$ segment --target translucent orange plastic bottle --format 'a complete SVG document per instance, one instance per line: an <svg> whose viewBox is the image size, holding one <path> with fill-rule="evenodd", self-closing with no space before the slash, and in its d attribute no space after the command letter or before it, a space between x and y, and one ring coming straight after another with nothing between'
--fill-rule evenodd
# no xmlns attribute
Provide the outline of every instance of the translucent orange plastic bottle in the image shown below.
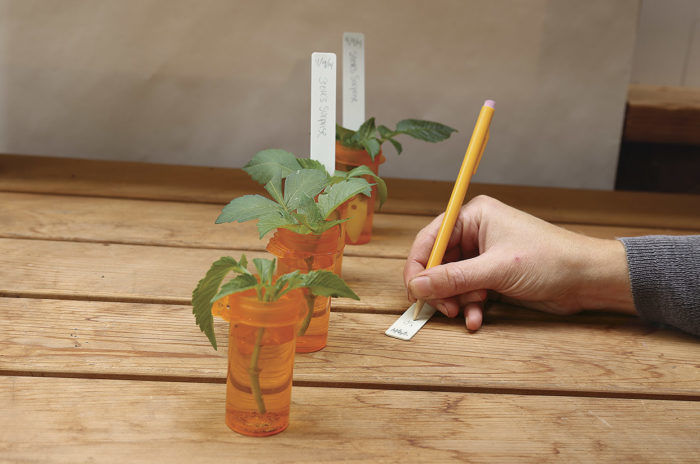
<svg viewBox="0 0 700 464"><path fill-rule="evenodd" d="M287 428L289 420L296 332L306 309L304 297L300 290L291 291L275 302L263 302L258 299L255 289L228 296L228 307L220 309L222 318L230 320L225 423L234 431L249 436L266 436L278 433Z"/></svg>
<svg viewBox="0 0 700 464"><path fill-rule="evenodd" d="M340 227L336 226L320 235L304 234L299 234L286 229L278 229L267 245L267 250L278 258L277 273L284 274L298 269L304 273L314 270L327 270L337 273L336 264L342 256L344 245ZM318 296L311 295L308 290L303 289L307 304L307 312L300 325L296 348L297 353L306 353L320 350L326 346L327 342L330 311L330 297ZM308 308L313 304L313 309Z"/></svg>
<svg viewBox="0 0 700 464"><path fill-rule="evenodd" d="M343 216L350 219L345 224L346 244L365 244L371 240L373 218L377 193L376 187L372 187L372 195L369 197L359 194L347 201L343 207ZM336 140L336 170L349 171L360 165L366 165L376 174L378 174L379 165L386 161L381 151L373 161L367 151L345 147ZM368 176L364 176L367 182L374 183L373 179Z"/></svg>

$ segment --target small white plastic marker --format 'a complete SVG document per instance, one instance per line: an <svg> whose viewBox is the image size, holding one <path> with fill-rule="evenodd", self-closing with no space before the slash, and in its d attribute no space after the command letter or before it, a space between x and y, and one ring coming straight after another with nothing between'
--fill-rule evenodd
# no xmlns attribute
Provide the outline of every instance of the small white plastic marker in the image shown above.
<svg viewBox="0 0 700 464"><path fill-rule="evenodd" d="M393 323L385 333L388 336L403 340L410 340L425 324L433 315L437 310L428 304L424 304L417 318L414 321L413 314L416 303L414 303Z"/></svg>
<svg viewBox="0 0 700 464"><path fill-rule="evenodd" d="M342 87L342 115L343 127L353 130L357 130L365 120L365 77L364 54L364 34L345 32L343 35L343 57L342 66L343 70Z"/></svg>
<svg viewBox="0 0 700 464"><path fill-rule="evenodd" d="M322 53L314 52L311 58L311 120L310 143L310 158L322 162L331 176L335 171L335 136L336 114L336 76L337 70L335 53Z"/></svg>

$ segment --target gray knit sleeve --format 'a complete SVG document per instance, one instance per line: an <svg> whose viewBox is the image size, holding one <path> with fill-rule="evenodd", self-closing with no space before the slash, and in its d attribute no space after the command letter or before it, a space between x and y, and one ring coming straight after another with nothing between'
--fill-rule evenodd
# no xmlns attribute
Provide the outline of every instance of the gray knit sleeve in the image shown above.
<svg viewBox="0 0 700 464"><path fill-rule="evenodd" d="M657 236L627 237L618 239L623 243L626 250L632 292L636 309L641 316L651 321L667 324L700 337L700 235L688 236L673 236L659 235Z"/></svg>

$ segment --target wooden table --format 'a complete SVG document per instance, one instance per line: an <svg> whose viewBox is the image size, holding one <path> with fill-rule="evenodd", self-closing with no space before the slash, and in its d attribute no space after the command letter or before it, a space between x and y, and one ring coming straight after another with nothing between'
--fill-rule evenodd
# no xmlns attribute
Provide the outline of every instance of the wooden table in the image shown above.
<svg viewBox="0 0 700 464"><path fill-rule="evenodd" d="M437 316L409 343L386 337L383 332L407 306L402 277L403 260L416 232L444 207L451 186L442 182L420 182L417 188L403 180L389 180L390 199L377 217L371 244L346 248L343 275L363 300L337 300L333 308L328 348L296 358L291 425L283 434L263 439L246 438L230 431L224 424L226 324L217 320L216 331L223 347L216 353L195 325L189 301L192 288L213 260L223 255L259 255L264 247L251 224L212 224L220 208L234 196L260 190L239 170L155 165L0 155L0 437L0 462L370 462L615 461L700 462L700 342L673 329L656 329L631 317L589 312L565 319L495 303L489 310L483 330L467 334L463 320ZM689 196L484 185L475 185L471 194L485 193L570 229L600 237L664 233L697 233L700 229L700 197Z"/></svg>

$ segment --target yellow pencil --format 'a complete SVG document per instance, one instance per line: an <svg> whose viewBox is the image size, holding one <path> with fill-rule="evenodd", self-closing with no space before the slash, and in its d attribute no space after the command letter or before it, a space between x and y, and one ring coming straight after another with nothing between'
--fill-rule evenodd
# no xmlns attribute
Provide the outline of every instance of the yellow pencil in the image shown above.
<svg viewBox="0 0 700 464"><path fill-rule="evenodd" d="M437 265L441 264L451 235L473 174L475 174L489 137L489 128L495 108L494 100L486 100L481 109L462 164L447 206L444 217L425 269L429 269ZM414 308L413 320L417 319L424 304L424 300L418 300Z"/></svg>

